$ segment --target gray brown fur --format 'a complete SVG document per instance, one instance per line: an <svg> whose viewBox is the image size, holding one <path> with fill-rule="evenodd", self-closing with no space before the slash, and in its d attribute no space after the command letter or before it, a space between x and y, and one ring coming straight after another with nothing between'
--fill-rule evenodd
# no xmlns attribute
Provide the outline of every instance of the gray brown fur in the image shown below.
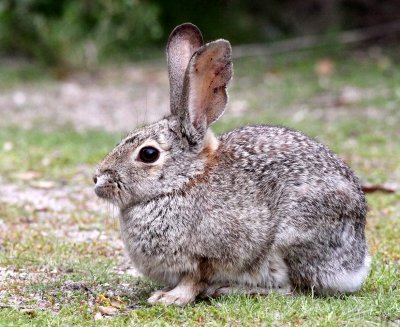
<svg viewBox="0 0 400 327"><path fill-rule="evenodd" d="M271 290L286 292L296 289L311 289L324 294L344 293L357 291L368 274L369 260L365 237L366 201L357 179L347 165L323 145L296 131L274 126L245 126L215 138L208 128L224 111L227 99L225 88L232 75L231 50L228 41L219 40L203 46L192 54L183 56L192 58L187 64L170 67L170 75L182 76L180 82L171 77L172 98L177 96L176 85L183 87L179 99L171 99L171 115L154 124L138 129L130 134L99 165L95 177L97 195L117 205L120 209L121 232L127 250L136 267L146 276L164 284L168 290L155 292L148 302L185 305L201 295L214 296L235 292L248 293L265 293ZM193 25L181 25L171 36L167 50L180 45L180 39L190 42L178 34L192 35L194 46L202 35L196 34ZM137 159L138 150L149 143L161 151L161 158L153 164L146 164ZM184 71L174 72L179 66L186 67Z"/></svg>

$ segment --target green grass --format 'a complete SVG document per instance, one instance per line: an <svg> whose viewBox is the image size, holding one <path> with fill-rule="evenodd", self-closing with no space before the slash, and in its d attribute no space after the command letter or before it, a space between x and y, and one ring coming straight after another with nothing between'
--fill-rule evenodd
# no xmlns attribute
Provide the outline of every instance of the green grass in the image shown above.
<svg viewBox="0 0 400 327"><path fill-rule="evenodd" d="M28 62L16 60L14 63L11 59L9 62L0 63L0 89L9 89L18 86L21 82L26 83L44 83L49 82L52 76L50 72L47 68L34 65Z"/></svg>
<svg viewBox="0 0 400 327"><path fill-rule="evenodd" d="M253 326L373 326L400 325L400 193L392 194L375 193L368 196L369 207L367 235L373 263L369 278L361 290L353 295L337 297L317 297L310 294L287 296L272 294L266 297L233 296L209 301L199 301L185 308L156 306L152 307L146 304L146 298L157 285L116 271L122 250L111 241L119 238L117 222L86 205L86 199L72 198L78 210L55 211L34 210L22 203L9 204L0 202L0 220L7 229L0 229L0 268L10 272L0 284L0 326L162 326L166 325ZM236 65L236 80L232 91L244 95L251 112L245 117L223 119L214 126L214 131L223 132L246 123L266 123L281 124L298 129L324 142L348 162L363 181L374 183L400 183L400 90L400 67L393 58L390 68L384 67L374 58L334 55L335 71L331 77L321 83L314 73L314 63L322 55L317 53L302 60L276 58L271 62L255 59L239 61ZM96 164L120 139L120 135L96 131L81 133L66 128L50 132L35 129L24 130L11 126L0 130L0 170L3 182L22 187L41 179L53 181L58 188L72 189L77 185L90 185L90 178ZM352 87L366 94L356 102L338 106L334 103L344 87ZM110 237L79 241L56 234L64 230L83 232L95 230ZM108 306L115 302L119 303L117 314L98 320L94 320L100 306ZM333 98L326 104L318 104L317 99L323 94ZM25 179L20 175L28 171L36 172L37 176ZM20 277L23 272L29 273L30 279ZM305 110L304 117L298 116L300 110ZM14 278L12 272L20 276Z"/></svg>
<svg viewBox="0 0 400 327"><path fill-rule="evenodd" d="M78 133L68 129L54 132L45 132L38 130L25 130L14 127L6 128L0 130L0 144L12 144L11 149L5 151L3 145L3 154L0 163L0 170L11 179L16 172L31 171L35 171L48 178L62 178L66 179L77 172L77 165L89 165L93 166L111 149L119 142L118 136L95 131L83 133Z"/></svg>

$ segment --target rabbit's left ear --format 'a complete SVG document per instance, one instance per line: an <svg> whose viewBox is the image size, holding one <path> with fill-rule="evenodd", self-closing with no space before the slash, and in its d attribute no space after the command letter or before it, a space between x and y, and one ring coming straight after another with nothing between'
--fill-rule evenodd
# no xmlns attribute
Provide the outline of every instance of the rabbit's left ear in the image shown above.
<svg viewBox="0 0 400 327"><path fill-rule="evenodd" d="M184 83L181 102L181 108L185 111L184 128L191 134L197 134L197 138L204 136L207 128L223 114L228 100L226 89L227 85L231 78L233 71L231 57L231 47L229 42L221 39L207 44L203 46L193 54L187 68Z"/></svg>
<svg viewBox="0 0 400 327"><path fill-rule="evenodd" d="M185 73L190 60L194 52L198 50L203 44L203 39L200 30L194 25L190 23L186 23L176 27L172 32L169 37L166 50L170 85L170 107L172 115L179 115L180 105L184 81Z"/></svg>

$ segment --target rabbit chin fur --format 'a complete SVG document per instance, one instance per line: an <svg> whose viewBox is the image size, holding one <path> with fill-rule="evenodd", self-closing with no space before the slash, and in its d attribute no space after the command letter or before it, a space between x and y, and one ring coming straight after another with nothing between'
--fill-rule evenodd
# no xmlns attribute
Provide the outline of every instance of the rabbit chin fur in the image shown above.
<svg viewBox="0 0 400 327"><path fill-rule="evenodd" d="M366 201L358 180L346 164L324 146L299 132L276 126L250 126L239 128L216 138L208 128L223 112L227 101L226 86L232 75L231 50L228 41L220 40L201 46L202 38L199 30L191 24L183 24L172 32L167 48L171 92L171 115L155 123L136 130L123 140L100 164L94 177L96 195L119 206L122 237L132 261L144 275L165 285L168 289L155 292L149 299L150 303L178 304L183 305L193 301L198 296L216 296L235 292L264 294L271 290L286 292L296 289L311 289L322 294L353 292L359 289L368 274L370 262L365 236ZM151 146L159 154L151 160L144 160L140 155L142 148Z"/></svg>

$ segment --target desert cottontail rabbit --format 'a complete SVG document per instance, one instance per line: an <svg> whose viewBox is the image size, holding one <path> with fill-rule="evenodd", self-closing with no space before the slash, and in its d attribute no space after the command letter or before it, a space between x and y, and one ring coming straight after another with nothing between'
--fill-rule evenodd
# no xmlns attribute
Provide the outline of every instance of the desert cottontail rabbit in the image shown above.
<svg viewBox="0 0 400 327"><path fill-rule="evenodd" d="M149 303L158 303L183 305L194 301L197 296L214 296L233 293L266 293L272 290L287 292L297 289L310 289L323 294L347 293L358 290L368 274L370 262L364 233L366 210L366 201L357 179L347 165L324 146L299 132L280 127L262 125L242 127L217 137L209 130L209 126L221 116L227 104L226 87L232 76L231 47L227 40L218 40L204 45L200 31L193 24L184 24L177 27L170 35L167 48L171 103L171 114L158 122L133 131L100 163L94 177L96 195L119 206L122 236L129 255L138 269L146 276L165 285L165 289L154 293L149 299Z"/></svg>

